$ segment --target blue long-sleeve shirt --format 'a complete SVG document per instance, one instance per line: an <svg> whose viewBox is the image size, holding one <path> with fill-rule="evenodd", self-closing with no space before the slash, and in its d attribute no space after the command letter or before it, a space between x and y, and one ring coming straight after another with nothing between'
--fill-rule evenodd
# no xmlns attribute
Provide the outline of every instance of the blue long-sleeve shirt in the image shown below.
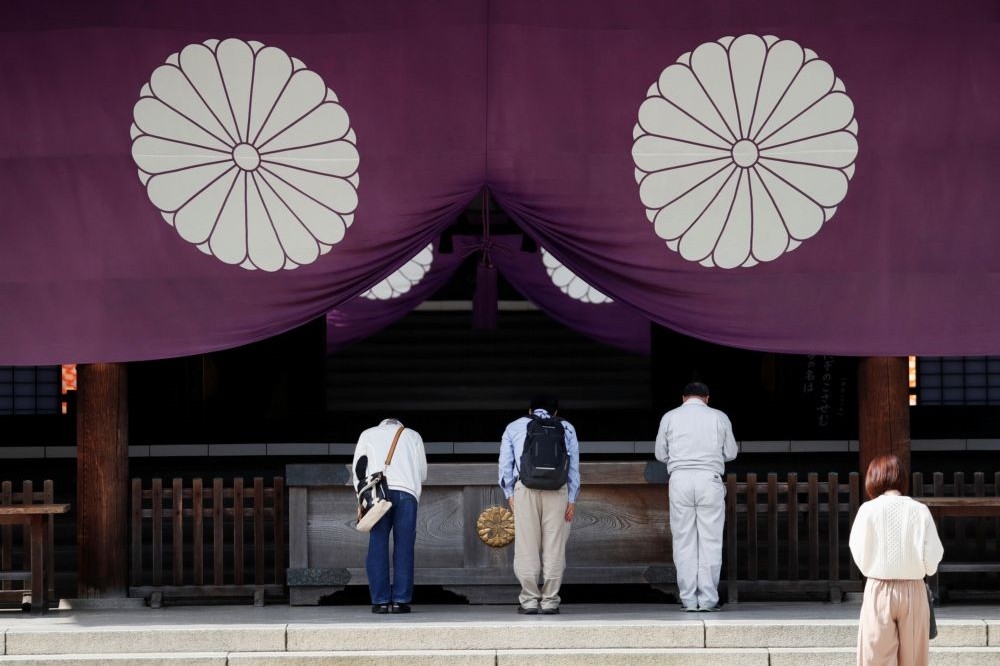
<svg viewBox="0 0 1000 666"><path fill-rule="evenodd" d="M506 498L510 499L514 492L514 486L518 478L518 466L522 453L530 417L524 416L510 423L504 431L501 441L499 460L499 484ZM580 488L579 445L575 429L569 421L563 420L569 464L567 490L569 503L576 503ZM541 418L550 418L549 412L542 409L537 409L532 413Z"/></svg>

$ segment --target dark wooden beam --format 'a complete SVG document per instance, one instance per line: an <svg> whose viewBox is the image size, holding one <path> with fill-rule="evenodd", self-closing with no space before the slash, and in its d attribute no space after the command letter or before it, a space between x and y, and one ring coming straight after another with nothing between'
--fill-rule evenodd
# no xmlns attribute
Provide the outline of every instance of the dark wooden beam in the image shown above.
<svg viewBox="0 0 1000 666"><path fill-rule="evenodd" d="M910 452L911 448L908 389L908 361L906 357L868 357L860 359L858 374L859 419L859 471L863 479L871 460L878 455L893 454L900 457L908 478L910 471Z"/></svg>
<svg viewBox="0 0 1000 666"><path fill-rule="evenodd" d="M78 595L82 599L127 597L128 568L127 527L129 518L128 503L128 448L127 369L124 363L99 363L78 366L77 425L77 503Z"/></svg>

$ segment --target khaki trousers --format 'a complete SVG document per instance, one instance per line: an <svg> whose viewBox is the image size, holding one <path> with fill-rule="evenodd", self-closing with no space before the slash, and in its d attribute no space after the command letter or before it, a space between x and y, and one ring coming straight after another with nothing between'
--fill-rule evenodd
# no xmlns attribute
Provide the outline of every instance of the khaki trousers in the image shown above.
<svg viewBox="0 0 1000 666"><path fill-rule="evenodd" d="M866 583L860 617L857 653L857 666L927 666L929 661L929 609L924 580L885 580L869 578Z"/></svg>
<svg viewBox="0 0 1000 666"><path fill-rule="evenodd" d="M521 606L527 608L558 608L560 601L559 592L565 567L565 550L571 525L564 519L568 502L567 487L556 490L538 490L526 488L518 481L513 494L515 530L513 571L522 587L519 599ZM539 577L543 583L539 587Z"/></svg>

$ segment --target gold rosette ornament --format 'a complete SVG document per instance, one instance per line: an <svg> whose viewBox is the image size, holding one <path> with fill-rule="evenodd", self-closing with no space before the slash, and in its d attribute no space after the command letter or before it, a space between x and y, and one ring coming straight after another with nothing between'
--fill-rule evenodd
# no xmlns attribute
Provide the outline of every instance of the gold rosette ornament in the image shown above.
<svg viewBox="0 0 1000 666"><path fill-rule="evenodd" d="M514 517L510 510L501 506L492 506L483 510L477 519L476 527L479 538L486 544L494 548L501 548L511 543L515 536Z"/></svg>

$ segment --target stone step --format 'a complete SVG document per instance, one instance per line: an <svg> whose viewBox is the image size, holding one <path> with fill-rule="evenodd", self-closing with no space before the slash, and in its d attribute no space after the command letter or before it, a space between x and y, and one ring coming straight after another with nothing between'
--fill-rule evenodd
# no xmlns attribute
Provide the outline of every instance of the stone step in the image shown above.
<svg viewBox="0 0 1000 666"><path fill-rule="evenodd" d="M583 647L599 649L637 648L683 648L718 649L741 648L854 647L857 636L857 621L833 620L791 622L785 621L731 621L719 620L605 624L601 623L566 622L556 618L545 618L542 622L526 626L522 621L513 632L510 624L463 623L458 625L417 624L379 627L378 637L396 649L527 649L541 647L560 649ZM321 626L289 625L287 629L287 650L294 651L366 650L371 648L370 637L356 626L331 625ZM981 620L940 620L935 646L966 647L988 647L988 624ZM994 642L1000 628L994 626Z"/></svg>
<svg viewBox="0 0 1000 666"><path fill-rule="evenodd" d="M280 664L284 666L322 666L328 664L339 664L355 666L378 666L386 664L413 666L434 666L438 664L461 666L730 666L768 666L768 654L766 650L713 650L688 648L668 649L550 649L455 651L404 651L359 653L355 652L313 652L281 655L261 654L248 654L230 655L229 666L265 666L269 664Z"/></svg>
<svg viewBox="0 0 1000 666"><path fill-rule="evenodd" d="M580 649L466 650L408 650L273 652L209 652L31 655L0 656L0 664L11 666L169 666L183 664L193 666L322 666L326 665L379 666L389 663L397 666L594 666L852 666L855 662L854 647L811 647L807 648L683 648L661 649L648 648ZM930 666L1000 666L1000 648L974 647L931 647Z"/></svg>
<svg viewBox="0 0 1000 666"><path fill-rule="evenodd" d="M503 623L467 622L408 622L393 618L390 622L253 625L96 627L8 628L5 637L5 655L155 652L296 652L369 651L383 645L398 650L498 650L591 648L605 650L628 648L656 649L677 648L714 649L854 647L857 634L857 621L837 619L793 622L733 620L623 622L567 621L561 617L532 619L529 624L519 617ZM988 647L992 625L983 620L940 620L934 647ZM997 646L1000 625L992 623L993 647Z"/></svg>
<svg viewBox="0 0 1000 666"><path fill-rule="evenodd" d="M460 664L566 666L654 664L797 666L853 664L859 606L855 604L791 603L728 604L722 613L681 613L674 604L564 604L561 616L522 616L514 613L514 606L415 606L412 615L373 616L367 606L290 607L277 605L258 608L240 606L137 608L127 611L54 611L40 618L14 612L0 615L0 664L57 664L133 666L184 664L225 666L351 664L411 666ZM1000 606L948 607L938 611L939 636L932 643L931 665L1000 666Z"/></svg>
<svg viewBox="0 0 1000 666"><path fill-rule="evenodd" d="M858 620L831 619L802 621L774 620L709 620L705 622L705 646L710 648L747 647L790 648L841 647L855 647L858 629ZM938 624L938 637L933 640L933 646L966 647L988 647L991 628L986 620L953 620L939 619ZM997 644L997 632L1000 626L993 625L993 643Z"/></svg>
<svg viewBox="0 0 1000 666"><path fill-rule="evenodd" d="M855 647L840 647L838 648L769 648L769 666L856 666ZM932 643L930 654L930 666L1000 666L1000 647L935 647L936 639Z"/></svg>
<svg viewBox="0 0 1000 666"><path fill-rule="evenodd" d="M99 666L103 665L116 666L227 666L228 653L222 652L201 653L197 652L182 652L180 653L143 653L56 655L28 655L0 656L0 665L7 666Z"/></svg>

